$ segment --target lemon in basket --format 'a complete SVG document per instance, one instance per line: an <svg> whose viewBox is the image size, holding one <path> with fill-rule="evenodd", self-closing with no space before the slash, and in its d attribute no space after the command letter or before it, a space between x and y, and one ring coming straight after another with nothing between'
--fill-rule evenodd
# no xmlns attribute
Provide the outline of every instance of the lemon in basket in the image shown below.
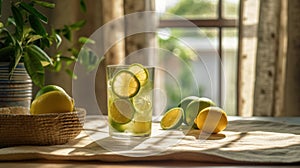
<svg viewBox="0 0 300 168"><path fill-rule="evenodd" d="M39 114L54 113L69 112L74 111L74 101L64 90L64 89L58 86L54 85L48 85L39 90L36 96L31 105L30 109L30 113L33 114Z"/></svg>

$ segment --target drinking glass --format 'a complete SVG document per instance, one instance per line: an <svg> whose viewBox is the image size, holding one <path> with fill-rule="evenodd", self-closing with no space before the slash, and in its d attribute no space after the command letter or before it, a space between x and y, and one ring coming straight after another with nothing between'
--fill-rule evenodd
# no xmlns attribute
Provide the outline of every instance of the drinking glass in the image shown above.
<svg viewBox="0 0 300 168"><path fill-rule="evenodd" d="M151 134L152 117L153 109L153 100L154 78L154 67L147 67L140 64L133 64L131 65L109 65L106 70L107 76L107 100L108 112L109 134L114 137L145 137Z"/></svg>

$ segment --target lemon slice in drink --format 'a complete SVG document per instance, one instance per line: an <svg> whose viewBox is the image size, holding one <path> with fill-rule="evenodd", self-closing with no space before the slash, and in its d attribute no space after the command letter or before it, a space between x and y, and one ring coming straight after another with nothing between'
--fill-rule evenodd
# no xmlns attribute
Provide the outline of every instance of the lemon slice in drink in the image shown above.
<svg viewBox="0 0 300 168"><path fill-rule="evenodd" d="M112 81L112 90L114 94L121 98L130 98L136 95L138 92L140 88L140 83L137 77L131 72L127 70L122 70L118 72L117 72L114 77Z"/></svg>
<svg viewBox="0 0 300 168"><path fill-rule="evenodd" d="M136 134L150 134L151 130L151 121L133 121L131 126L130 127L132 132L134 132Z"/></svg>
<svg viewBox="0 0 300 168"><path fill-rule="evenodd" d="M114 122L111 118L109 121L111 127L114 127L112 128L119 132L123 132L127 129L128 125L128 123L122 124Z"/></svg>
<svg viewBox="0 0 300 168"><path fill-rule="evenodd" d="M131 64L129 68L129 72L130 70L138 79L142 87L143 86L147 83L147 82L149 75L149 73L147 69L146 68L145 69L143 65L136 63L132 64Z"/></svg>
<svg viewBox="0 0 300 168"><path fill-rule="evenodd" d="M152 82L150 82L145 85L146 86L141 87L141 88L138 94L132 98L133 105L137 112L146 112L152 109L152 95L153 87L151 83Z"/></svg>
<svg viewBox="0 0 300 168"><path fill-rule="evenodd" d="M176 108L173 108L166 112L161 120L160 124L162 129L168 130L169 129L175 129L179 127L182 123L183 113L183 109L178 107L174 107Z"/></svg>
<svg viewBox="0 0 300 168"><path fill-rule="evenodd" d="M109 119L115 123L119 124L123 124L127 123L131 121L134 115L135 111L135 110L130 101L126 99L116 99L110 104L109 113Z"/></svg>

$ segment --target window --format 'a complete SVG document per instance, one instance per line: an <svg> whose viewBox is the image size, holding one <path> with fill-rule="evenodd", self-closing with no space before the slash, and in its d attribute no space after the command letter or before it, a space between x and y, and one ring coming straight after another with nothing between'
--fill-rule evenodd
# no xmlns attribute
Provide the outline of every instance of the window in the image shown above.
<svg viewBox="0 0 300 168"><path fill-rule="evenodd" d="M237 89L238 55L238 40L239 0L164 0L162 1L156 0L156 11L161 12L159 24L159 31L157 35L159 47L167 51L180 58L179 61L170 57L165 57L169 61L164 60L169 67L178 67L181 63L189 67L183 66L179 66L177 77L182 87L182 95L179 95L174 83L171 79L165 79L166 83L165 87L167 92L169 102L168 103L169 107L177 103L180 98L190 95L195 95L194 87L198 88L198 95L208 97L212 99L219 105L225 109L229 115L237 115ZM177 18L172 16L179 16L185 18L194 24L193 26ZM196 86L192 83L196 78Z"/></svg>

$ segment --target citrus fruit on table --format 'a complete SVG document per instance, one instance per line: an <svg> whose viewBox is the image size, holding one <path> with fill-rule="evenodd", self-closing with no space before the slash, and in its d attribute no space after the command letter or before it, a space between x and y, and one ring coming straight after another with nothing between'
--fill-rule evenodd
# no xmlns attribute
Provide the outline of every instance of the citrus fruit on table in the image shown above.
<svg viewBox="0 0 300 168"><path fill-rule="evenodd" d="M61 87L52 85L51 86L47 86L43 87L40 91L38 91L37 95L31 104L30 111L31 114L40 114L53 113L70 112L74 111L74 101Z"/></svg>
<svg viewBox="0 0 300 168"><path fill-rule="evenodd" d="M148 70L142 65L137 63L133 63L135 64L131 64L129 68L129 72L130 71L136 76L139 81L141 86L143 86L147 83L149 74Z"/></svg>
<svg viewBox="0 0 300 168"><path fill-rule="evenodd" d="M194 124L194 121L199 112L205 108L212 106L215 106L215 103L211 100L208 98L203 97L196 99L192 101L189 103L184 111L184 119L183 121L186 125L191 126Z"/></svg>
<svg viewBox="0 0 300 168"><path fill-rule="evenodd" d="M109 114L108 118L116 124L125 124L131 121L134 115L135 111L134 107L128 99L116 99L110 103Z"/></svg>
<svg viewBox="0 0 300 168"><path fill-rule="evenodd" d="M130 98L136 95L138 92L140 88L140 83L138 79L131 71L127 70L121 70L115 74L112 81L111 87L114 94L121 98Z"/></svg>
<svg viewBox="0 0 300 168"><path fill-rule="evenodd" d="M199 113L194 121L198 128L203 131L209 133L217 133L225 129L227 125L228 122L226 113L225 112L225 111L218 107L208 107L204 109Z"/></svg>
<svg viewBox="0 0 300 168"><path fill-rule="evenodd" d="M178 105L178 107L181 107L185 112L186 108L191 101L199 99L199 97L195 96L188 96L184 98L183 98Z"/></svg>
<svg viewBox="0 0 300 168"><path fill-rule="evenodd" d="M162 129L175 129L179 127L182 123L183 113L183 109L178 107L174 107L176 108L173 108L166 112L161 120L160 124Z"/></svg>

